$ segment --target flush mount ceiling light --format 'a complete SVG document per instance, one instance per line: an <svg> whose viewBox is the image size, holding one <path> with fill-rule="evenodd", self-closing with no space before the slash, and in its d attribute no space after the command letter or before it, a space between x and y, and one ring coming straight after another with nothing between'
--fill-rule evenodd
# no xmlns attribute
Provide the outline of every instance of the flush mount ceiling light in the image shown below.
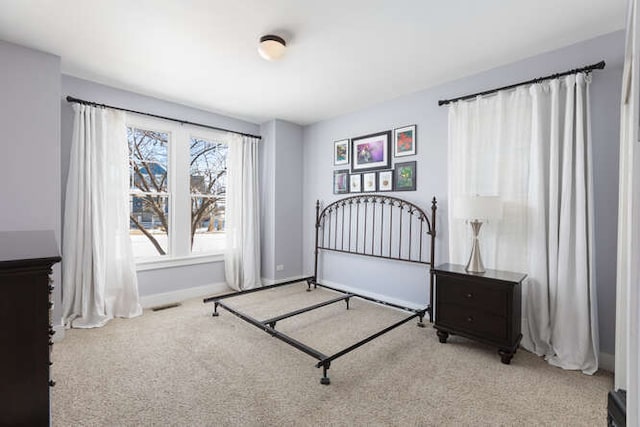
<svg viewBox="0 0 640 427"><path fill-rule="evenodd" d="M260 43L258 47L258 51L261 56L265 59L270 61L274 61L282 57L284 54L286 46L286 43L284 39L278 36L274 35L265 35L260 38Z"/></svg>

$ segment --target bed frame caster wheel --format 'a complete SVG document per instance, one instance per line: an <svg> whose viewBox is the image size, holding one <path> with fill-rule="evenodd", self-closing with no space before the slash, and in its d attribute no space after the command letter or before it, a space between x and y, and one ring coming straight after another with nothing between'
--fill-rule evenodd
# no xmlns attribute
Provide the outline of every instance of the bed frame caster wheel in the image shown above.
<svg viewBox="0 0 640 427"><path fill-rule="evenodd" d="M317 367L322 367L323 369L323 375L320 381L321 385L329 385L330 383L330 379L327 374L327 372L330 367L330 362L323 364L318 363Z"/></svg>

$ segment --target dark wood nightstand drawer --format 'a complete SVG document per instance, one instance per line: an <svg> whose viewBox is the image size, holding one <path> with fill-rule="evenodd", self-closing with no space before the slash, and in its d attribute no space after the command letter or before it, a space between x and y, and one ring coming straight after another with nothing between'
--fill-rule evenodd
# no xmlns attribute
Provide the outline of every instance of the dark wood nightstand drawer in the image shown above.
<svg viewBox="0 0 640 427"><path fill-rule="evenodd" d="M494 341L504 341L507 337L507 323L504 317L489 313L481 309L451 304L442 303L438 321L439 325L481 336Z"/></svg>
<svg viewBox="0 0 640 427"><path fill-rule="evenodd" d="M449 304L454 304L469 307L482 308L483 310L503 317L507 315L507 304L508 292L502 287L497 287L458 278L453 278L445 276L439 277L438 297L442 303Z"/></svg>

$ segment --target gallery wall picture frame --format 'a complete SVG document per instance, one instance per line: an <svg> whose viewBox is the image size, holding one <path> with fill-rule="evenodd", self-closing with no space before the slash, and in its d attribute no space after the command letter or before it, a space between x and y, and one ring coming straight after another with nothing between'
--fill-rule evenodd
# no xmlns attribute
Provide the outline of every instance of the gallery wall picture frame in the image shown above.
<svg viewBox="0 0 640 427"><path fill-rule="evenodd" d="M399 157L415 155L416 154L417 128L416 124L394 129L394 157Z"/></svg>
<svg viewBox="0 0 640 427"><path fill-rule="evenodd" d="M381 171L377 172L378 176L378 191L382 192L387 191L393 191L393 170L387 170L385 171Z"/></svg>
<svg viewBox="0 0 640 427"><path fill-rule="evenodd" d="M350 174L349 176L350 192L353 193L360 193L362 190L362 174Z"/></svg>
<svg viewBox="0 0 640 427"><path fill-rule="evenodd" d="M350 148L349 144L350 140L348 139L339 140L334 142L334 149L333 154L334 166L347 165L350 163L349 158Z"/></svg>
<svg viewBox="0 0 640 427"><path fill-rule="evenodd" d="M352 173L383 169L389 169L391 165L391 131L384 131L368 135L357 137L351 139L351 169Z"/></svg>
<svg viewBox="0 0 640 427"><path fill-rule="evenodd" d="M411 162L396 163L394 171L394 187L395 191L416 191L416 161L409 161Z"/></svg>
<svg viewBox="0 0 640 427"><path fill-rule="evenodd" d="M362 188L363 192L375 192L377 189L376 183L376 179L377 175L376 172L369 172L361 174L363 175L363 177Z"/></svg>
<svg viewBox="0 0 640 427"><path fill-rule="evenodd" d="M342 170L335 170L333 173L333 194L345 194L349 192L349 169L344 169Z"/></svg>

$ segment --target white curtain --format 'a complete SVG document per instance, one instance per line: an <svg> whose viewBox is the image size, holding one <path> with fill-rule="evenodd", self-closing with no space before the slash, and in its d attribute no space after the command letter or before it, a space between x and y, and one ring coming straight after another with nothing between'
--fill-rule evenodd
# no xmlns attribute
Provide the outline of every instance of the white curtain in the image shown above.
<svg viewBox="0 0 640 427"><path fill-rule="evenodd" d="M260 262L260 223L258 177L258 147L259 139L245 136L233 135L230 140L227 161L227 173L226 206L225 217L226 221L225 230L227 241L225 256L225 272L227 284L235 290L245 290L261 286Z"/></svg>
<svg viewBox="0 0 640 427"><path fill-rule="evenodd" d="M639 116L639 65L640 34L638 26L638 0L629 0L628 6L625 60L623 78L621 113L618 231L616 329L615 375L615 389L627 389L627 425L632 426L640 425L640 394L639 390L640 378L640 235L640 150L638 136Z"/></svg>
<svg viewBox="0 0 640 427"><path fill-rule="evenodd" d="M528 273L528 278L523 287L523 347L546 357L549 363L568 369L577 369L589 374L595 373L598 365L598 339L594 264L591 147L589 104L590 75L578 74L540 84L500 92L493 96L453 104L449 111L449 201L462 194L499 195L504 203L503 220L488 223L483 228L480 239L485 267ZM449 209L449 242L451 262L465 264L470 252L470 227L461 220L453 217Z"/></svg>
<svg viewBox="0 0 640 427"><path fill-rule="evenodd" d="M125 119L124 113L116 111L77 104L73 104L75 115L69 174L66 191L63 246L63 322L68 327L87 328L101 326L114 317L134 317L143 313L139 302L137 280L129 235L128 164L128 154Z"/></svg>

